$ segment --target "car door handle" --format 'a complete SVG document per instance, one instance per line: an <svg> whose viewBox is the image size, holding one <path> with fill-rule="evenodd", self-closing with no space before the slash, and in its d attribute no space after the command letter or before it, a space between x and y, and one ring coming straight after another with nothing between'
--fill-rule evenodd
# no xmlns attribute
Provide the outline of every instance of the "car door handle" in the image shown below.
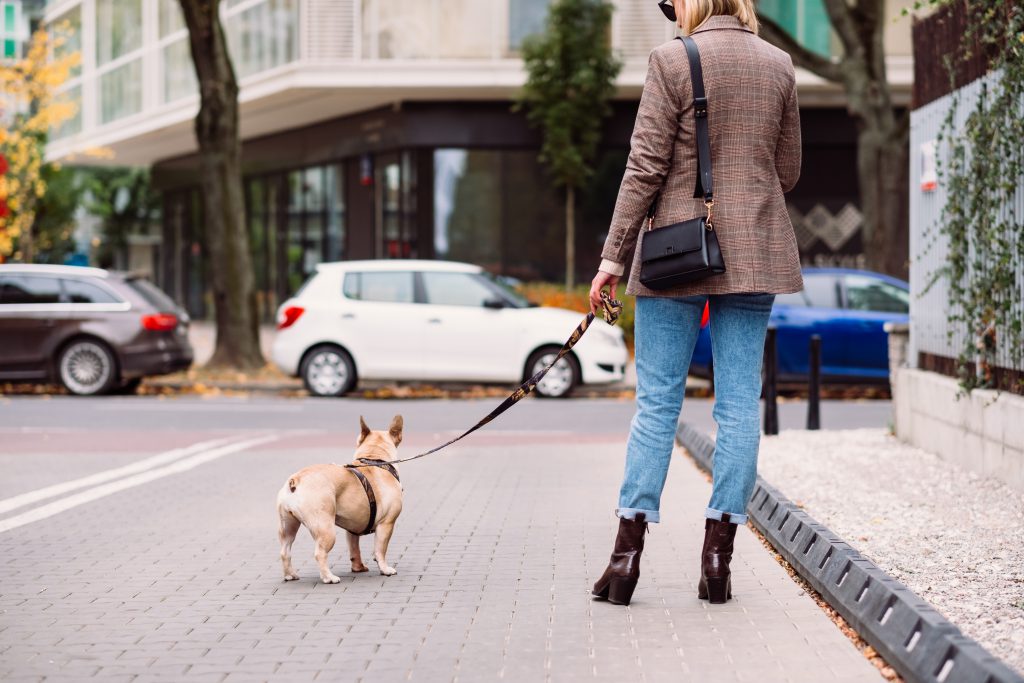
<svg viewBox="0 0 1024 683"><path fill-rule="evenodd" d="M432 318L427 321L430 324L441 324L443 321L439 318Z"/></svg>
<svg viewBox="0 0 1024 683"><path fill-rule="evenodd" d="M355 319L356 315L352 313L346 313L341 315L342 320L343 319Z"/></svg>

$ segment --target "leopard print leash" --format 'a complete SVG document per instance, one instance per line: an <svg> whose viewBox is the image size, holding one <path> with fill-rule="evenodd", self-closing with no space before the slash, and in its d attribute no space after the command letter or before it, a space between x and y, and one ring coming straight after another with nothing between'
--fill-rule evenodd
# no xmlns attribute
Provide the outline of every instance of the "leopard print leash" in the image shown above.
<svg viewBox="0 0 1024 683"><path fill-rule="evenodd" d="M455 443L489 423L534 391L537 385L558 361L565 357L578 342L594 320L596 315L589 311L586 316L575 329L572 334L559 351L555 359L519 386L516 390L491 412L472 427L460 435L442 444L422 453L405 458L390 461L391 465L414 460L437 452ZM607 324L616 324L623 306L619 300L611 298L608 293L601 291L602 315ZM353 463L345 466L350 468L376 466L368 463L357 465Z"/></svg>

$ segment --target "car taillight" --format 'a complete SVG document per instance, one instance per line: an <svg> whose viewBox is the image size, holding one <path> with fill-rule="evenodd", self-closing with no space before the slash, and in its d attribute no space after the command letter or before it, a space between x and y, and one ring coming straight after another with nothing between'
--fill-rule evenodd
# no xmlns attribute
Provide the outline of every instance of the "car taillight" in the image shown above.
<svg viewBox="0 0 1024 683"><path fill-rule="evenodd" d="M142 316L141 322L144 329L152 331L172 331L178 326L178 317L174 314L166 313L150 314Z"/></svg>
<svg viewBox="0 0 1024 683"><path fill-rule="evenodd" d="M701 323L701 327L702 329L708 326L709 320L709 305L710 304L706 303L702 316Z"/></svg>
<svg viewBox="0 0 1024 683"><path fill-rule="evenodd" d="M288 306L279 313L277 329L282 330L287 328L294 324L304 312L304 308L297 306Z"/></svg>

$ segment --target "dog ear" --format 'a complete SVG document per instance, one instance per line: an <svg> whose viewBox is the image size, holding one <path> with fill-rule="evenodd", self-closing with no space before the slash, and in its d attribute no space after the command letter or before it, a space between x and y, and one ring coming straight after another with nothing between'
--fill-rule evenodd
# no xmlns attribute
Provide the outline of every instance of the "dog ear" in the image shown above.
<svg viewBox="0 0 1024 683"><path fill-rule="evenodd" d="M357 442L357 446L362 444L364 440L368 437L371 431L365 422L362 416L360 416L360 426L361 432L358 438Z"/></svg>
<svg viewBox="0 0 1024 683"><path fill-rule="evenodd" d="M404 423L403 419L401 415L396 415L389 426L388 432L396 447L399 445L402 439L402 435Z"/></svg>

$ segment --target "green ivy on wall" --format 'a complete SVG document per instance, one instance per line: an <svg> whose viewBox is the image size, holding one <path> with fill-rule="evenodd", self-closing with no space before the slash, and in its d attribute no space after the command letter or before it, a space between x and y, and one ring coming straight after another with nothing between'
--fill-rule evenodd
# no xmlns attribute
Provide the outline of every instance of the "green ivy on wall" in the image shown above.
<svg viewBox="0 0 1024 683"><path fill-rule="evenodd" d="M1014 369L1024 369L1024 336L1021 316L1024 285L1024 218L1015 211L1015 201L1024 180L1024 9L1019 0L971 0L968 25L959 51L947 57L947 68L953 81L958 61L972 58L972 49L992 54L990 73L980 82L980 94L963 117L962 91L954 90L952 104L940 130L939 141L946 154L940 155L939 176L949 194L936 231L948 241L947 259L943 268L931 275L931 284L941 278L949 283L950 304L947 315L951 340L957 330L967 332L957 363L961 387L968 392L975 388L994 386L993 370L999 354L1006 352Z"/></svg>

